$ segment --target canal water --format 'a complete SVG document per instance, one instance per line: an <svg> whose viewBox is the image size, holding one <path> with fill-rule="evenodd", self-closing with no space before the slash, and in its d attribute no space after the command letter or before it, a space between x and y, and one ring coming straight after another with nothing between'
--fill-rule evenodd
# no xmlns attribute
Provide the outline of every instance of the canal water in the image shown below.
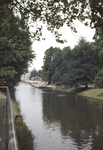
<svg viewBox="0 0 103 150"><path fill-rule="evenodd" d="M35 88L28 84L24 83L20 83L16 88L15 94L16 98L20 105L20 110L25 122L34 135L35 137L34 143L36 144L35 150L103 150L103 102L94 100L85 99L82 97L67 93L57 92L59 91L47 90L39 89Z"/></svg>

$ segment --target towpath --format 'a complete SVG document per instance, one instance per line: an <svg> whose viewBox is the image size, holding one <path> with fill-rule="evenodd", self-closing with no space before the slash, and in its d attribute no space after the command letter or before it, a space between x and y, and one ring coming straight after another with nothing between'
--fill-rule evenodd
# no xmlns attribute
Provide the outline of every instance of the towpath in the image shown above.
<svg viewBox="0 0 103 150"><path fill-rule="evenodd" d="M0 95L0 150L6 150L6 97L2 98ZM1 92L0 94L1 96Z"/></svg>

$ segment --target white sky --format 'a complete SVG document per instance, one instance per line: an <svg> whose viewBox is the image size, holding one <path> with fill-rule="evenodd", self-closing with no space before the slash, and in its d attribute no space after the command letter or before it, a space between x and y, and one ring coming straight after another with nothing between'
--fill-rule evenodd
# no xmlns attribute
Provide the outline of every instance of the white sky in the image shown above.
<svg viewBox="0 0 103 150"><path fill-rule="evenodd" d="M75 24L77 31L78 31L77 34L72 32L65 24L64 27L60 29L60 33L62 33L62 37L64 37L61 39L66 39L67 41L67 42L63 44L57 43L54 36L50 32L46 30L46 28L43 29L43 34L46 38L46 40L44 41L34 41L32 47L36 54L36 57L34 61L33 59L33 64L31 64L31 67L29 69L30 71L35 68L37 71L40 70L43 65L43 61L44 53L46 50L52 46L55 47L60 47L61 49L67 46L70 46L72 48L77 44L79 39L81 38L79 37L83 37L86 38L87 41L91 42L94 34L95 33L95 29L92 30L91 28L87 27L79 22L80 21L76 21Z"/></svg>

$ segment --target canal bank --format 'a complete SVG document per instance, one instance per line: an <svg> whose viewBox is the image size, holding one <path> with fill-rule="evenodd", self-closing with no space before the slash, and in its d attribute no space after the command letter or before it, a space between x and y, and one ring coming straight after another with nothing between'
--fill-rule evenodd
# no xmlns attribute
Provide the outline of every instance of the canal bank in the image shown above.
<svg viewBox="0 0 103 150"><path fill-rule="evenodd" d="M103 100L103 89L96 88L93 86L88 86L88 88L83 87L71 88L67 87L69 86L66 87L61 86L57 87L58 92L59 91L63 91L61 92L65 91L66 92L75 94L80 95L84 97L85 97L98 100Z"/></svg>
<svg viewBox="0 0 103 150"><path fill-rule="evenodd" d="M19 102L20 107L20 111L23 116L24 120L26 124L35 136L35 140L34 140L37 146L34 150L55 150L59 149L66 150L70 149L77 150L79 149L84 150L99 150L103 149L103 115L103 101L91 100L88 97L87 99L81 96L79 96L75 94L71 94L67 92L62 92L54 90L48 89L39 89L25 83L20 83L18 87L16 88L16 92L15 94L17 102Z"/></svg>
<svg viewBox="0 0 103 150"><path fill-rule="evenodd" d="M50 84L49 86L47 82L40 81L36 81L26 80L25 83L27 83L31 84L31 86L41 89L48 89L46 88L51 89L55 90L57 87L55 84Z"/></svg>
<svg viewBox="0 0 103 150"><path fill-rule="evenodd" d="M25 122L22 120L22 124L21 125L17 125L15 124L17 136L19 147L20 150L25 150L23 149L27 150L31 149L29 150L34 150L35 149L34 146L34 141L33 143L34 139L34 136L30 130L27 126ZM15 119L16 114L17 115L21 115L20 110L19 103L15 100L16 99L11 96L12 97L11 100L12 107L14 119ZM12 92L14 92L13 90Z"/></svg>
<svg viewBox="0 0 103 150"><path fill-rule="evenodd" d="M71 88L68 86L58 85L58 86L54 84L50 84L49 86L46 82L39 81L35 81L27 80L29 81L25 81L30 84L31 84L31 86L38 88L45 89L43 88L47 89L46 88L50 89L49 88L51 89L60 91L64 92L64 91L66 92L75 94L90 98L94 99L103 100L103 89L95 88L95 86L93 85L88 85L88 88L85 88L85 86L83 86L75 88L73 88L75 87Z"/></svg>

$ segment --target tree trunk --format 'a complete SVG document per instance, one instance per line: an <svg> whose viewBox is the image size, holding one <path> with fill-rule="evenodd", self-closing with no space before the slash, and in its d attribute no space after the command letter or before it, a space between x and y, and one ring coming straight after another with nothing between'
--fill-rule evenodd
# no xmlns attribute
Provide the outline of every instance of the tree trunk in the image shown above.
<svg viewBox="0 0 103 150"><path fill-rule="evenodd" d="M52 84L51 83L51 81L48 81L48 85Z"/></svg>
<svg viewBox="0 0 103 150"><path fill-rule="evenodd" d="M85 88L88 88L88 85L86 83Z"/></svg>

